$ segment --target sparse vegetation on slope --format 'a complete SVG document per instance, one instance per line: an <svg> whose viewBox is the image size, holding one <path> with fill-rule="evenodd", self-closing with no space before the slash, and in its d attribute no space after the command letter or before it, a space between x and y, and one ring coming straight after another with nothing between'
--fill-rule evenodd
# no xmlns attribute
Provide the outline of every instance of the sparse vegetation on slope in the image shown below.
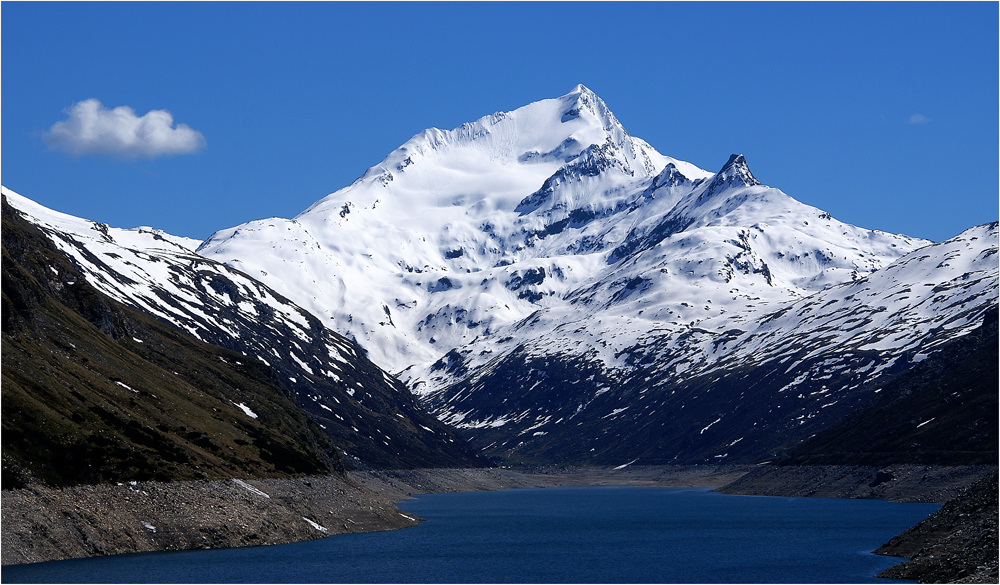
<svg viewBox="0 0 1000 585"><path fill-rule="evenodd" d="M320 319L234 267L207 259L176 242L177 238L147 228L121 229L52 211L5 189L7 202L56 247L96 291L208 344L219 346L268 366L274 373L276 383L289 390L289 396L314 419L351 468L398 468L483 465L483 460L455 432L422 409L406 386L371 362L358 344L331 330Z"/></svg>

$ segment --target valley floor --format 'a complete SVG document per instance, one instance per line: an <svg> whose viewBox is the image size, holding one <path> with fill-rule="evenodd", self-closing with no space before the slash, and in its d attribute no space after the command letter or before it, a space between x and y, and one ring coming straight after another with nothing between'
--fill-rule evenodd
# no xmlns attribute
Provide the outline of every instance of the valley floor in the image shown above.
<svg viewBox="0 0 1000 585"><path fill-rule="evenodd" d="M622 468L590 467L545 467L521 469L494 468L490 469L431 469L351 472L350 476L380 495L396 501L417 494L468 491L486 491L503 489L575 486L691 487L721 487L737 479L749 471L749 466L633 466Z"/></svg>
<svg viewBox="0 0 1000 585"><path fill-rule="evenodd" d="M3 565L136 552L281 544L324 537L333 534L397 529L415 525L420 520L402 512L393 504L417 494L546 487L606 485L719 488L725 494L873 498L903 501L945 502L965 493L970 485L993 478L993 505L929 520L931 525L918 532L923 541L910 536L908 543L883 552L923 558L925 566L935 537L973 528L957 525L954 517L985 519L985 529L976 524L977 546L952 547L950 563L956 567L990 547L996 553L996 466L935 467L923 466L894 466L883 468L852 466L773 467L769 466L634 466L622 468L439 469L356 471L343 476L255 480L232 480L81 486L61 489L35 488L2 491L2 561ZM995 553L992 568L985 566L978 576L996 581ZM934 573L933 581L952 581L946 575Z"/></svg>
<svg viewBox="0 0 1000 585"><path fill-rule="evenodd" d="M433 469L354 472L348 475L287 479L148 482L78 486L60 489L37 487L2 491L2 561L3 565L138 552L282 544L313 539L335 534L397 529L415 525L418 520L399 511L393 504L414 494L585 485L682 486L721 487L746 472L746 468L690 467L652 467L512 470L508 469Z"/></svg>

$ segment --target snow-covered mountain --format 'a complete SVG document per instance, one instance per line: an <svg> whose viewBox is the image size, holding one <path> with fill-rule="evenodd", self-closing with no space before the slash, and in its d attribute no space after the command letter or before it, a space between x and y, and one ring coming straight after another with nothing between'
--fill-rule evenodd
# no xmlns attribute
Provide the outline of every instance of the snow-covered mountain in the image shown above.
<svg viewBox="0 0 1000 585"><path fill-rule="evenodd" d="M615 421L637 402L619 397L626 386L652 396L652 385L699 380L769 364L788 362L770 383L788 389L760 398L772 410L790 390L832 372L853 372L855 397L838 402L844 407L864 399L861 380L889 370L908 354L974 328L988 304L996 302L996 228L980 228L944 244L847 225L758 181L741 155L732 155L716 174L659 153L647 143L628 134L600 98L579 85L568 94L486 117L449 131L431 129L418 134L348 186L322 199L293 219L268 218L218 232L197 249L200 254L240 268L359 342L377 364L402 376L440 418L465 430L477 445L499 453L544 452L556 433L552 428L587 410L591 420ZM829 423L837 409L826 399L821 415L803 406L802 419ZM723 419L714 414L695 431L703 437ZM827 387L814 395L828 398L842 388ZM960 261L970 269L952 274Z"/></svg>
<svg viewBox="0 0 1000 585"><path fill-rule="evenodd" d="M978 226L942 244L851 226L758 181L743 156L734 154L714 173L665 155L627 133L601 99L582 85L566 95L485 117L452 130L429 129L413 137L348 186L318 201L293 219L270 218L219 231L201 245L147 228L120 230L53 212L5 190L12 204L50 236L102 292L204 339L273 364L285 384L351 457L384 465L459 464L472 456L445 426L419 409L403 385L370 362L398 376L440 420L454 426L488 455L533 462L653 463L752 460L775 454L820 431L878 392L880 386L945 342L972 331L997 301L997 225Z"/></svg>
<svg viewBox="0 0 1000 585"><path fill-rule="evenodd" d="M265 285L228 266L198 255L192 250L199 242L169 235L150 228L120 229L53 211L3 187L3 198L26 219L42 231L98 291L121 303L147 313L199 339L240 353L271 367L297 403L312 416L341 451L349 465L364 467L412 467L478 464L474 452L448 428L420 408L403 384L371 363L355 343L323 326L318 319ZM259 406L248 404L247 408L260 410Z"/></svg>
<svg viewBox="0 0 1000 585"><path fill-rule="evenodd" d="M589 339L621 332L618 323L595 329L589 318L595 311L624 324L646 307L631 330L635 336L662 321L690 322L740 310L730 296L784 302L877 269L924 242L847 226L756 181L741 157L733 157L717 175L657 153L649 144L628 135L602 101L582 85L564 97L537 102L511 112L494 114L450 131L431 129L418 134L349 186L321 200L295 218L259 220L216 233L198 249L201 254L239 267L357 340L375 362L394 372L433 361L449 350L479 338L498 339L497 330L516 324L542 307L558 322L588 320ZM666 254L652 249L665 240L682 252ZM743 242L743 232L752 226L762 235ZM707 313L699 301L715 303Z"/></svg>
<svg viewBox="0 0 1000 585"><path fill-rule="evenodd" d="M373 361L392 371L437 359L444 351L525 317L537 308L536 288L530 282L546 270L567 273L562 290L593 273L605 260L583 252L590 247L580 229L634 193L636 184L649 183L669 163L697 179L711 174L661 155L645 143L628 135L601 100L582 86L562 98L538 102L512 112L494 114L450 131L431 129L418 134L346 188L323 199L292 220L277 219L259 220L216 233L199 249L200 254L229 263L266 282L318 316L336 330L348 333L367 349ZM559 229L571 237L550 238ZM579 250L565 250L571 241Z"/></svg>

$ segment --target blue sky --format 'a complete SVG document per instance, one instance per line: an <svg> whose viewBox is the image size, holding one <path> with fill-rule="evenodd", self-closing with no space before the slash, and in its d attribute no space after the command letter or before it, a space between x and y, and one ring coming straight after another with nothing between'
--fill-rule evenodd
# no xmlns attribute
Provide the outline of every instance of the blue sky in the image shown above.
<svg viewBox="0 0 1000 585"><path fill-rule="evenodd" d="M938 240L998 217L998 3L956 3L591 3L65 3L5 2L0 5L1 169L3 185L57 210L123 227L149 225L201 240L217 230L267 216L293 217L314 201L346 185L416 133L428 127L452 128L485 115L564 94L581 82L601 96L629 132L666 154L715 171L734 153L743 153L758 180L852 224ZM81 101L93 115L124 105L117 115L157 138L147 151L74 141L72 123L87 120Z"/></svg>

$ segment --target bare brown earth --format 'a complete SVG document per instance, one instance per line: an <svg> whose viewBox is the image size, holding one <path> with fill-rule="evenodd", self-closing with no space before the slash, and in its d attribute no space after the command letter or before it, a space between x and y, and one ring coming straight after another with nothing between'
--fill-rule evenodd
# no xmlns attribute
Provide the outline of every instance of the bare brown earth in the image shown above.
<svg viewBox="0 0 1000 585"><path fill-rule="evenodd" d="M743 474L746 468L691 466L564 469L538 469L525 472L506 469L435 469L355 472L345 477L337 475L305 478L226 481L145 482L80 486L59 489L38 487L2 491L2 565L138 552L280 544L321 538L333 534L387 530L414 526L419 519L401 512L393 504L414 494L581 485L675 486L722 486Z"/></svg>

